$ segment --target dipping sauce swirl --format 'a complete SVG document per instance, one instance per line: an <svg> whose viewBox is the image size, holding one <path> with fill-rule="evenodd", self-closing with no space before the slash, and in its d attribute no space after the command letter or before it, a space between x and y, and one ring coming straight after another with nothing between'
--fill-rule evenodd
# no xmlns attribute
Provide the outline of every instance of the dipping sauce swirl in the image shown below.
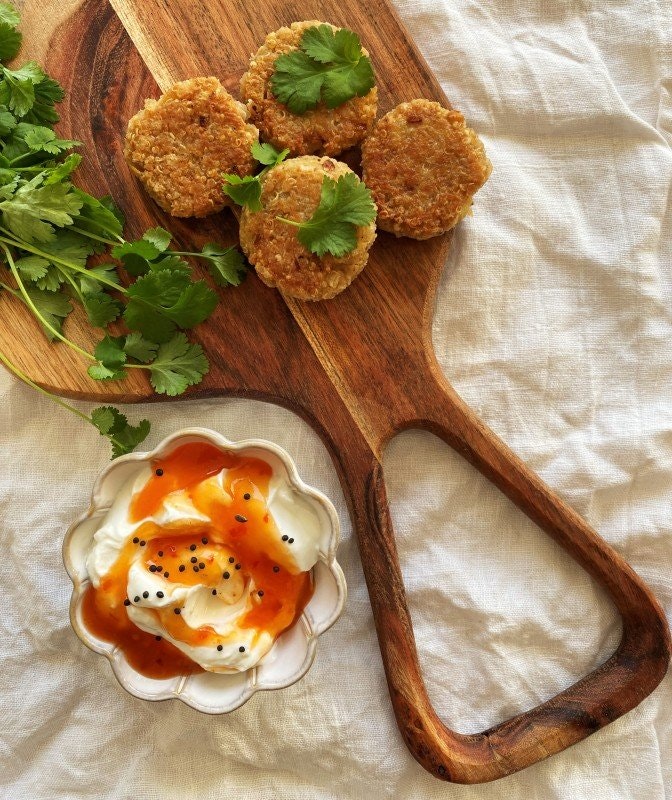
<svg viewBox="0 0 672 800"><path fill-rule="evenodd" d="M95 535L86 561L90 580L82 608L84 622L93 635L121 647L130 665L146 677L165 678L201 671L238 672L256 665L268 652L279 635L297 621L313 592L311 569L319 558L318 528L310 505L277 476L266 460L219 449L210 443L197 442L181 445L164 458L153 462L125 485Z"/></svg>

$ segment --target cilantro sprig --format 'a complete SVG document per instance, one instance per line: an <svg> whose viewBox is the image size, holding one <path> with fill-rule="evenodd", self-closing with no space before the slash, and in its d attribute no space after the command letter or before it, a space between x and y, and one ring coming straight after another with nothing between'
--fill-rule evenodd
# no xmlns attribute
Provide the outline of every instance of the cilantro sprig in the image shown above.
<svg viewBox="0 0 672 800"><path fill-rule="evenodd" d="M4 353L0 350L0 362L19 379L35 390L49 399L53 402L77 416L97 429L101 436L107 438L112 447L112 459L132 452L138 444L145 440L150 430L150 422L144 418L135 426L131 425L126 416L113 407L107 406L96 408L88 415L65 401L37 385L16 366Z"/></svg>
<svg viewBox="0 0 672 800"><path fill-rule="evenodd" d="M0 281L0 288L26 305L40 323L47 338L71 348L89 364L88 374L96 380L120 380L132 369L145 369L156 392L174 396L200 381L210 366L200 345L190 343L185 332L208 318L219 300L216 292L203 280L194 279L188 257L204 261L215 284L222 287L239 285L247 269L240 251L208 242L199 253L171 249L172 233L160 227L150 229L138 240L128 241L123 237L124 217L109 197L96 198L71 183L82 156L71 151L81 143L58 137L52 128L59 118L55 106L64 96L62 88L33 61L13 70L2 63L15 56L20 46L19 15L10 3L0 2L0 262L10 274ZM55 397L54 401L83 417L112 442L113 457L129 451L145 438L150 427L147 420L133 427L118 410L108 406L86 415ZM62 325L76 305L82 305L91 326L103 329L103 337L92 353L67 337ZM25 383L50 396L28 378L0 352L0 360ZM119 337L108 333L108 324L123 321L130 332ZM117 271L119 263L132 280L125 286ZM258 150L260 159L272 157L265 146ZM90 256L99 256L96 266L88 265Z"/></svg>
<svg viewBox="0 0 672 800"><path fill-rule="evenodd" d="M325 175L322 181L320 203L309 220L299 221L278 217L280 221L298 228L298 240L310 251L321 257L328 253L336 257L344 256L355 248L357 243L357 228L371 223L376 218L376 208L369 189L354 173L347 173L335 180Z"/></svg>
<svg viewBox="0 0 672 800"><path fill-rule="evenodd" d="M189 342L184 333L177 333L165 343L159 345L146 339L140 333L133 333L115 337L107 335L98 343L94 352L97 361L89 369L89 376L101 380L116 380L126 377L126 370L130 368L148 370L150 377L150 382L157 393L172 396L180 395L190 386L200 382L209 369L209 364L200 345ZM129 358L136 359L134 364Z"/></svg>
<svg viewBox="0 0 672 800"><path fill-rule="evenodd" d="M323 24L305 29L297 49L276 58L270 84L274 96L294 114L302 115L322 102L328 108L333 109L357 96L364 97L375 86L375 78L370 60L363 52L359 36L348 29L333 29L330 25Z"/></svg>
<svg viewBox="0 0 672 800"><path fill-rule="evenodd" d="M224 183L223 190L237 205L245 206L252 211L260 211L262 207L260 201L262 189L261 178L271 169L283 162L289 153L288 148L278 152L271 144L255 142L251 148L252 156L265 167L256 175L241 177L235 174L223 174Z"/></svg>
<svg viewBox="0 0 672 800"><path fill-rule="evenodd" d="M340 177L337 181L325 176L321 188L320 202L312 217L304 222L278 217L280 221L298 228L298 237L302 244L320 257L328 253L340 258L352 251L357 243L357 227L370 224L376 218L376 208L368 187L353 173L348 173ZM262 188L261 178L285 159L289 150L278 152L272 145L255 143L252 147L252 154L264 167L257 175L241 178L236 175L225 175L224 192L236 202L254 212L262 210L261 198Z"/></svg>

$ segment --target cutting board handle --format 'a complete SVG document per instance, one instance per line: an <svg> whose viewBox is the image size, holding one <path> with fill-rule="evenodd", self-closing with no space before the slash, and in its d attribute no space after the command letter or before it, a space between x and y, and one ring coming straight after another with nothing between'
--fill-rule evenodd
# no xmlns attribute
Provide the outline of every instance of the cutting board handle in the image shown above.
<svg viewBox="0 0 672 800"><path fill-rule="evenodd" d="M655 598L634 571L585 521L558 497L475 416L451 388L436 381L428 385L420 415L406 427L422 427L435 433L464 456L579 562L610 595L623 619L623 636L614 656L584 678L546 702L476 735L462 735L443 725L430 703L420 669L380 464L376 461L362 478L351 497L363 565L376 623L378 636L397 723L410 751L422 766L441 779L461 783L477 783L493 780L524 768L579 741L633 708L655 688L667 670L670 654L670 637L665 617Z"/></svg>

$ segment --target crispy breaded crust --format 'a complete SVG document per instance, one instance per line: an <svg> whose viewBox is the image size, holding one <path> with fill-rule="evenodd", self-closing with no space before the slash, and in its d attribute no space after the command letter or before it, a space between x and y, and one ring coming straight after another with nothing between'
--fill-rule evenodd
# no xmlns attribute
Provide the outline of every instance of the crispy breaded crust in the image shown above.
<svg viewBox="0 0 672 800"><path fill-rule="evenodd" d="M277 215L301 222L310 219L319 204L323 179L325 174L335 180L351 171L347 165L327 157L305 156L286 161L271 170L264 178L261 199L263 210L258 212L243 208L239 230L240 244L248 259L264 282L290 296L306 300L331 299L346 288L367 264L369 249L375 239L375 223L357 228L357 247L345 256L338 258L328 254L320 258L304 247L298 239L296 228L278 220Z"/></svg>
<svg viewBox="0 0 672 800"><path fill-rule="evenodd" d="M370 131L375 119L377 108L377 87L363 97L356 97L331 110L322 104L300 116L293 114L271 94L270 79L274 70L275 61L280 55L297 49L303 32L308 28L323 24L318 21L301 21L267 35L264 43L252 58L248 70L241 80L241 97L246 101L251 120L260 130L264 139L279 149L288 148L292 156L312 154L335 156L343 151L360 143Z"/></svg>
<svg viewBox="0 0 672 800"><path fill-rule="evenodd" d="M399 105L379 120L370 136L362 146L362 161L363 179L371 191L378 208L378 227L401 236L424 239L439 235L456 225L470 210L473 196L489 177L492 166L476 133L467 127L461 112L446 109L431 100L418 99Z"/></svg>
<svg viewBox="0 0 672 800"><path fill-rule="evenodd" d="M251 145L258 140L258 130L246 121L246 110L222 86L216 77L200 77L177 83L157 100L146 100L144 108L129 121L126 137L124 155L131 169L139 178L152 198L167 212L176 217L201 217L218 211L232 202L222 192L222 173L234 172L242 176L253 174L256 164L250 152Z"/></svg>

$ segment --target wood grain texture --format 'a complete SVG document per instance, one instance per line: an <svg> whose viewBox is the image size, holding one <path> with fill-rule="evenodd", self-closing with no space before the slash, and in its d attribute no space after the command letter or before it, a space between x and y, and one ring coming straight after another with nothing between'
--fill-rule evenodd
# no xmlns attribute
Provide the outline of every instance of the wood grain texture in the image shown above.
<svg viewBox="0 0 672 800"><path fill-rule="evenodd" d="M443 378L433 355L430 331L436 286L451 238L447 236L420 243L380 234L367 269L343 295L316 305L283 298L252 276L239 289L222 292L222 302L211 319L194 333L211 358L212 370L188 396L234 395L269 400L295 410L317 430L332 454L356 529L389 688L399 728L412 754L429 772L445 780L471 784L502 777L572 745L638 704L661 680L670 658L670 639L664 616L652 595L626 563L472 414ZM594 672L548 702L475 736L454 733L438 719L428 698L420 671L386 498L380 458L385 442L398 431L415 425L433 431L470 461L575 558L612 597L623 618L623 638L615 654ZM268 31L297 19L320 18L358 30L371 53L378 78L382 113L398 102L419 96L447 100L385 0L266 0L256 3L239 0L174 1L142 0L68 0L60 5L31 0L26 5L25 56L38 56L69 91L62 109L61 132L86 143L80 183L95 194L111 193L127 214L131 234L160 223L174 232L179 243L199 245L207 240L234 241L237 225L229 212L201 221L170 220L148 200L123 163L121 145L126 122L145 100L178 79L213 73L234 93L246 62ZM0 296L0 345L38 383L62 394L82 398L131 402L152 397L148 384L136 376L119 384L99 384L86 377L83 364L68 349L42 344L36 324L19 304ZM90 342L90 332L79 315L65 323L68 335L80 343Z"/></svg>

